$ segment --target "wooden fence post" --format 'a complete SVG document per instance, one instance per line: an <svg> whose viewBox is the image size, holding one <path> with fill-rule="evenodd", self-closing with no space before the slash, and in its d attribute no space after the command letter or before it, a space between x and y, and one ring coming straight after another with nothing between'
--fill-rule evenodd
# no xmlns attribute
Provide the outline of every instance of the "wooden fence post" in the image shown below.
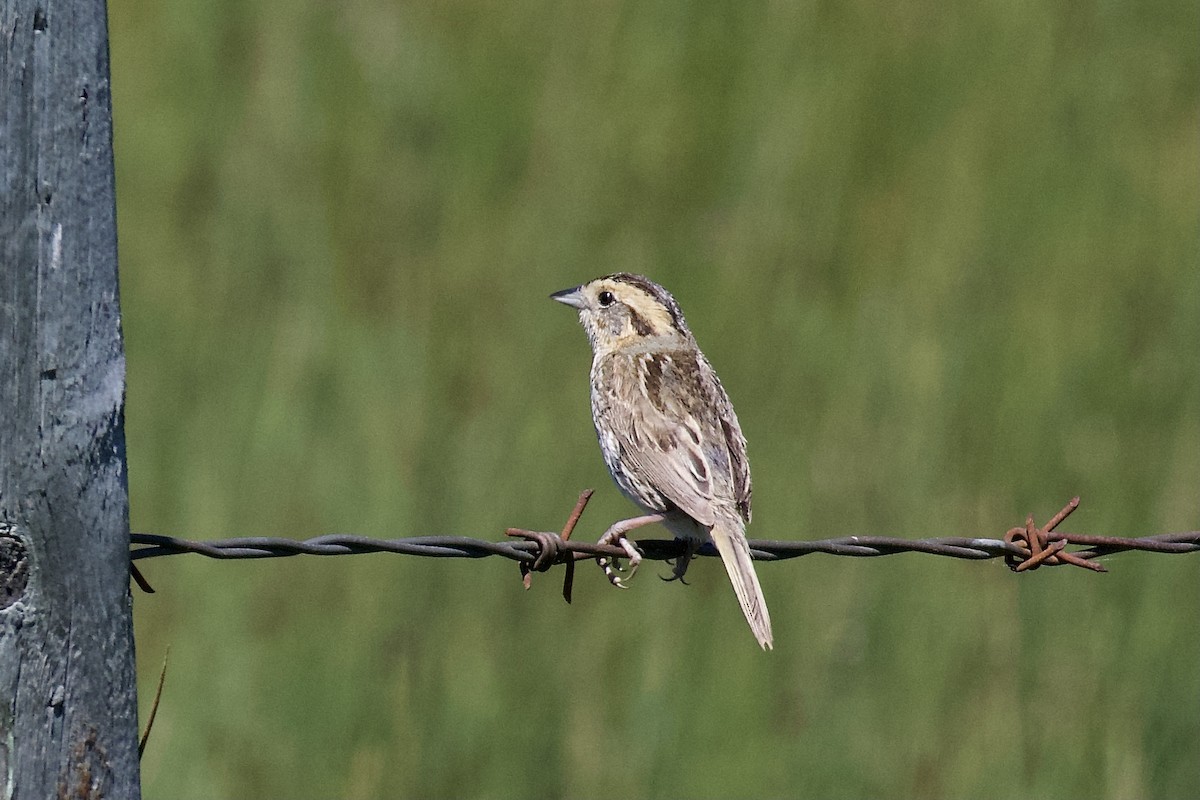
<svg viewBox="0 0 1200 800"><path fill-rule="evenodd" d="M54 797L139 798L136 696L129 574L128 502L123 421L125 370L118 299L110 84L105 0L0 0L0 593L0 796L41 800Z"/></svg>

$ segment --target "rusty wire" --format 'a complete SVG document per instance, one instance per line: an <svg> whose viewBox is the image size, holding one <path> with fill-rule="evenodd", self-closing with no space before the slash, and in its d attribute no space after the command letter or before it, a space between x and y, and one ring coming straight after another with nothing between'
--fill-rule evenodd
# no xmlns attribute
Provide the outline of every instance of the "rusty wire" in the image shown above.
<svg viewBox="0 0 1200 800"><path fill-rule="evenodd" d="M569 539L590 497L590 489L581 495L561 533L507 529L508 540L491 541L459 536L424 536L382 540L364 536L331 534L300 541L286 538L250 537L204 541L141 533L131 534L131 560L190 553L217 559L252 559L310 555L344 555L370 553L389 553L442 558L476 558L499 556L518 562L527 589L532 571L546 571L555 564L565 564L564 595L569 603L575 560L624 557L622 548ZM854 557L875 557L909 552L974 560L1002 558L1014 572L1026 572L1042 566L1069 564L1100 572L1107 570L1094 559L1126 551L1181 553L1200 551L1200 531L1127 538L1059 532L1055 528L1080 505L1076 496L1044 526L1036 527L1031 514L1023 526L1011 528L1002 538L939 537L915 539L875 536L849 536L818 540L749 540L753 558L764 561L786 560L814 553ZM683 554L684 545L676 540L640 539L635 543L648 560L671 560ZM711 543L698 548L696 556L718 557ZM1082 549L1066 551L1069 544Z"/></svg>

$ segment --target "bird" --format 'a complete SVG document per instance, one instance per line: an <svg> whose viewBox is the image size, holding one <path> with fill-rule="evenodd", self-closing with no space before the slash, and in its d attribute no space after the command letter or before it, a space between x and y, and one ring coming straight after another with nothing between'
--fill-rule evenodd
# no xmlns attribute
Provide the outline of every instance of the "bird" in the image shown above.
<svg viewBox="0 0 1200 800"><path fill-rule="evenodd" d="M675 561L671 580L682 579L698 546L710 540L715 544L752 633L765 651L774 645L770 617L744 531L751 518L752 486L745 438L726 391L696 341L675 299L665 288L643 276L620 271L549 295L552 299L576 309L594 354L590 372L593 423L605 464L621 492L647 513L613 524L599 541L620 546L630 558L629 578L642 558L626 534L645 525L660 523L686 546L685 553ZM624 587L622 580L602 561L613 585Z"/></svg>

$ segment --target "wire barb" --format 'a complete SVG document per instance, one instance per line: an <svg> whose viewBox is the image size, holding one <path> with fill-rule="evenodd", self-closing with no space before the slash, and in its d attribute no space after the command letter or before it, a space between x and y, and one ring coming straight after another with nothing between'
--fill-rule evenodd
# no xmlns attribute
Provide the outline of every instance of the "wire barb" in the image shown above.
<svg viewBox="0 0 1200 800"><path fill-rule="evenodd" d="M522 538L538 543L539 551L533 561L532 565L525 561L519 562L523 585L526 590L531 588L531 571L547 571L553 564L558 562L560 552L567 552L567 542L595 490L586 489L580 495L560 534L532 531L514 528L506 529L505 535ZM564 600L570 605L572 596L575 558L573 553L571 557L562 559L566 565L563 589Z"/></svg>
<svg viewBox="0 0 1200 800"><path fill-rule="evenodd" d="M1005 534L1004 540L1021 548L1026 556L1020 560L1014 555L1005 555L1005 562L1015 573L1033 570L1044 564L1053 565L1066 563L1099 572L1107 572L1106 567L1064 550L1070 539L1063 537L1051 542L1050 535L1058 525L1064 520L1079 506L1080 499L1077 495L1041 528L1035 527L1033 515L1028 515L1024 528L1014 527Z"/></svg>

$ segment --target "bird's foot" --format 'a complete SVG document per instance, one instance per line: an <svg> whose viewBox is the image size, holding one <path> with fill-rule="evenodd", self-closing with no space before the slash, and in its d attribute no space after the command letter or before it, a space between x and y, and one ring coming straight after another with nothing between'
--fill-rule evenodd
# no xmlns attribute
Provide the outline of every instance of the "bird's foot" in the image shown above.
<svg viewBox="0 0 1200 800"><path fill-rule="evenodd" d="M606 556L597 556L597 562L601 567L610 583L617 588L628 588L626 582L632 579L643 557L634 544L627 538L627 534L636 528L662 521L665 515L660 514L652 514L620 521L611 526L598 540L599 545L619 546L625 553L629 560L628 569L622 569L619 558Z"/></svg>

